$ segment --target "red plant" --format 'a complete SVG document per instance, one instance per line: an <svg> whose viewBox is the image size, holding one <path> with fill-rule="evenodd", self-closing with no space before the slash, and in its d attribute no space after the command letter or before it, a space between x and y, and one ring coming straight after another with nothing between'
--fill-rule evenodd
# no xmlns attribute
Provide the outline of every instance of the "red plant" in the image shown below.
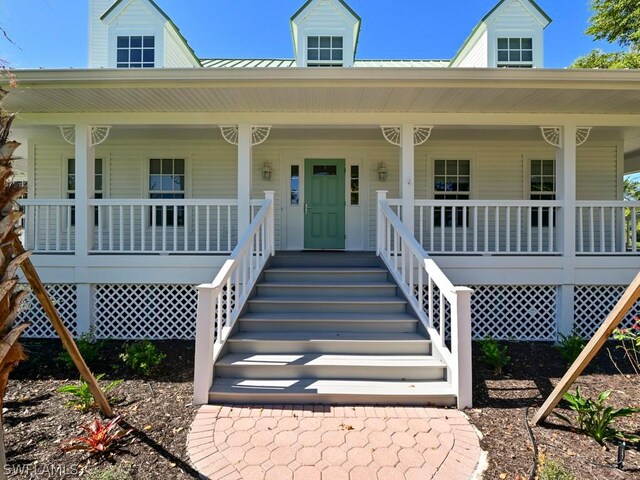
<svg viewBox="0 0 640 480"><path fill-rule="evenodd" d="M94 453L104 453L118 441L131 433L133 429L124 430L118 425L121 420L121 416L117 416L105 424L100 419L96 418L90 424L79 426L88 434L85 436L81 436L71 439L62 446L62 451L67 452L73 450L82 450Z"/></svg>

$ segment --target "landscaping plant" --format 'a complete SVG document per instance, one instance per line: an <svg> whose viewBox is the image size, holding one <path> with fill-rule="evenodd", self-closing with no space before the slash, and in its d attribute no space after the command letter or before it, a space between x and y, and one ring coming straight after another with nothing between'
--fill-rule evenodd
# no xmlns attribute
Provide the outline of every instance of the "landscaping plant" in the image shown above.
<svg viewBox="0 0 640 480"><path fill-rule="evenodd" d="M634 324L629 328L615 329L612 334L614 339L619 341L621 343L616 347L624 350L624 354L636 374L640 374L640 316L636 316L634 320Z"/></svg>
<svg viewBox="0 0 640 480"><path fill-rule="evenodd" d="M568 335L560 334L560 340L557 347L562 357L567 363L572 364L578 357L586 345L586 340L574 330Z"/></svg>
<svg viewBox="0 0 640 480"><path fill-rule="evenodd" d="M64 443L61 448L65 452L76 450L86 451L92 453L104 453L113 448L116 443L131 433L133 429L124 430L119 426L122 416L117 416L105 424L100 419L96 418L89 424L80 426L87 434L83 436L76 437Z"/></svg>
<svg viewBox="0 0 640 480"><path fill-rule="evenodd" d="M616 439L621 439L632 442L637 442L640 438L635 436L626 434L616 429L612 424L616 419L630 416L635 413L640 412L640 408L629 407L617 409L605 405L606 401L613 391L609 390L600 393L595 401L590 398L583 397L578 386L575 394L568 392L563 397L568 404L570 409L576 412L576 420L578 425L578 429L593 438L603 446L605 441L610 441ZM571 425L571 421L566 417L560 414L556 413L556 415Z"/></svg>
<svg viewBox="0 0 640 480"><path fill-rule="evenodd" d="M80 336L75 342L83 358L88 365L91 366L95 365L99 357L104 346L104 342L96 340L95 333L95 326L92 325L89 331L80 335ZM59 354L56 360L69 369L74 369L75 365L68 352L65 350Z"/></svg>
<svg viewBox="0 0 640 480"><path fill-rule="evenodd" d="M72 397L65 405L68 406L72 406L84 412L85 412L96 406L95 401L88 384L82 377L77 384L63 386L57 389L58 392L68 394ZM123 380L115 380L108 384L102 389L105 395L123 383ZM99 382L105 374L100 374L96 376L96 380Z"/></svg>
<svg viewBox="0 0 640 480"><path fill-rule="evenodd" d="M124 353L119 357L133 370L147 376L151 375L166 357L166 355L159 351L155 345L149 341L145 340L127 345Z"/></svg>
<svg viewBox="0 0 640 480"><path fill-rule="evenodd" d="M502 374L503 370L511 361L511 357L508 355L509 349L507 345L502 346L490 336L479 342L482 354L482 358L485 363L492 368L495 374Z"/></svg>
<svg viewBox="0 0 640 480"><path fill-rule="evenodd" d="M560 463L547 459L542 453L539 457L539 466L537 480L578 480L578 478L570 472Z"/></svg>

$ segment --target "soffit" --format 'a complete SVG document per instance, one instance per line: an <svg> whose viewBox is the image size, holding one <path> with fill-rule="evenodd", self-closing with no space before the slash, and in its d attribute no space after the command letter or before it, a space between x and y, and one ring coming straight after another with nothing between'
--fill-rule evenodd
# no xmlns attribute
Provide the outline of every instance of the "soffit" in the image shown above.
<svg viewBox="0 0 640 480"><path fill-rule="evenodd" d="M144 71L90 70L60 71L16 71L19 85L5 100L5 108L24 113L126 112L214 112L343 113L544 113L601 114L637 114L640 110L640 72L624 71L589 71L553 70L509 71L502 69L411 69L395 68L373 69L268 69L187 69Z"/></svg>

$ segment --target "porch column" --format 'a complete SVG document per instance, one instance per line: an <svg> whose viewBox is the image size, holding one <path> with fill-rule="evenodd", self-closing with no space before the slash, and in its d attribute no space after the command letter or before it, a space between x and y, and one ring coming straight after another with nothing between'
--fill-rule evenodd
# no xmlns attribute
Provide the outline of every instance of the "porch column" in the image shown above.
<svg viewBox="0 0 640 480"><path fill-rule="evenodd" d="M249 227L251 221L250 204L251 191L252 147L252 125L240 124L238 127L238 176L237 180L238 216L238 240Z"/></svg>
<svg viewBox="0 0 640 480"><path fill-rule="evenodd" d="M95 156L91 135L92 130L91 126L84 124L76 124L75 129L75 240L75 252L77 256L87 256L92 246L94 229L92 212L87 202L94 197L94 180Z"/></svg>
<svg viewBox="0 0 640 480"><path fill-rule="evenodd" d="M93 212L88 203L94 196L94 188L95 150L92 144L92 127L85 124L76 124L75 129L75 198L74 206L75 210L75 252L78 266L86 266L90 249L93 245L94 222ZM91 291L91 284L77 284L76 290L77 302L77 333L81 334L89 331L92 320Z"/></svg>
<svg viewBox="0 0 640 480"><path fill-rule="evenodd" d="M562 285L560 285L557 300L557 324L559 333L569 335L574 325L574 300L575 270L573 266L576 252L576 172L577 156L576 151L577 143L576 136L578 128L574 125L564 125L560 130L560 145L556 152L557 197L562 203L559 218L559 245L561 245L564 258L564 263Z"/></svg>
<svg viewBox="0 0 640 480"><path fill-rule="evenodd" d="M400 191L402 202L401 218L406 227L414 234L414 209L415 197L414 174L415 153L414 150L414 125L410 124L402 124L400 127L400 154L401 158L400 175Z"/></svg>

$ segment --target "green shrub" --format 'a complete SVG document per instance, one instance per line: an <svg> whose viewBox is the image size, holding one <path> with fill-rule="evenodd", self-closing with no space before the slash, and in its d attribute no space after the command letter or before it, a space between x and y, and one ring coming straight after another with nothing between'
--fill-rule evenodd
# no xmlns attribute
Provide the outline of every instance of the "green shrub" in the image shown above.
<svg viewBox="0 0 640 480"><path fill-rule="evenodd" d="M149 341L145 340L127 345L124 353L121 354L120 357L130 369L148 376L152 374L166 357L166 355L159 351L156 346Z"/></svg>
<svg viewBox="0 0 640 480"><path fill-rule="evenodd" d="M66 385L57 389L58 392L67 394L71 396L71 398L64 406L71 406L86 412L95 406L95 400L87 382L82 377L77 384ZM105 395L123 383L123 380L115 380L102 387L102 390ZM96 376L96 380L99 382L105 374L100 374Z"/></svg>
<svg viewBox="0 0 640 480"><path fill-rule="evenodd" d="M538 473L538 480L578 480L577 477L570 472L561 464L547 459L542 455L541 455Z"/></svg>
<svg viewBox="0 0 640 480"><path fill-rule="evenodd" d="M560 334L560 340L557 347L562 357L567 363L572 364L578 357L586 345L586 340L579 335L574 329L569 336Z"/></svg>
<svg viewBox="0 0 640 480"><path fill-rule="evenodd" d="M92 471L88 476L88 480L129 480L133 477L128 472L118 467L114 466L109 466L101 470L96 471Z"/></svg>
<svg viewBox="0 0 640 480"><path fill-rule="evenodd" d="M509 351L509 347L507 345L501 346L496 340L489 336L483 340L479 340L479 344L482 352L482 359L488 366L492 368L495 374L502 374L503 370L510 362L512 358L508 355Z"/></svg>
<svg viewBox="0 0 640 480"><path fill-rule="evenodd" d="M95 326L92 325L89 331L80 335L80 336L75 342L85 362L90 366L95 365L104 347L104 342L96 340L95 333ZM57 362L68 369L74 369L75 366L68 352L65 350L56 357Z"/></svg>
<svg viewBox="0 0 640 480"><path fill-rule="evenodd" d="M578 386L575 394L568 392L563 397L568 404L570 409L576 412L576 419L579 430L593 438L602 445L605 441L617 439L623 439L632 442L636 442L640 439L636 436L624 434L613 426L613 422L618 418L630 416L635 413L640 412L640 408L634 408L630 407L615 409L604 404L612 392L609 390L602 392L595 401L590 398L583 397ZM555 413L558 417L571 424L570 420L565 416Z"/></svg>

